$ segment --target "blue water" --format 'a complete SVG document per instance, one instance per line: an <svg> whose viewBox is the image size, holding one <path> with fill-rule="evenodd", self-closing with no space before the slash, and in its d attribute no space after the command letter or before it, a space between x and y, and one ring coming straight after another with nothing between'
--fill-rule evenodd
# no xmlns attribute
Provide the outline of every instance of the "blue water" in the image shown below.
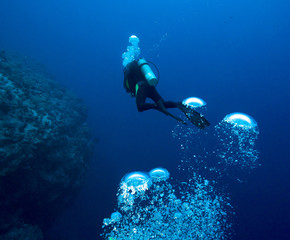
<svg viewBox="0 0 290 240"><path fill-rule="evenodd" d="M290 239L290 213L289 204L290 194L289 161L290 107L290 44L290 2L286 0L238 0L234 1L224 0L178 0L156 1L64 0L36 1L2 0L0 4L0 48L32 57L45 64L48 70L56 79L83 99L89 108L89 124L95 137L99 139L91 166L87 183L72 206L65 210L46 234L46 239L84 239L88 240L99 239L103 218L108 217L115 209L117 188L121 179L127 172L148 170L161 166L167 168L173 178L178 178L179 147L173 139L171 132L177 123L173 120L155 111L137 113L135 102L123 89L122 54L126 49L129 35L136 34L140 39L141 55L158 66L161 77L157 88L164 98L177 101L192 96L202 97L207 103L207 116L213 127L230 112L244 112L252 116L258 122L260 133L257 145L260 155L261 166L251 173L245 183L229 183L228 191L237 215L233 221L234 239Z"/></svg>

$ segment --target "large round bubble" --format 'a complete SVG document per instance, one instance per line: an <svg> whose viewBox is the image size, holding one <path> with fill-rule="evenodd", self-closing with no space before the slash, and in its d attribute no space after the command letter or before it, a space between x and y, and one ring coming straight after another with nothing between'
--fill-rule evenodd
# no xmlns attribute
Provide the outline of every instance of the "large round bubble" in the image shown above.
<svg viewBox="0 0 290 240"><path fill-rule="evenodd" d="M237 113L232 113L225 116L224 121L225 121L239 127L248 128L253 128L257 127L257 123L252 117L248 115L243 113Z"/></svg>
<svg viewBox="0 0 290 240"><path fill-rule="evenodd" d="M123 179L123 181L127 183L128 186L134 186L136 187L143 184L147 181L149 177L146 173L140 172L134 172L127 174Z"/></svg>
<svg viewBox="0 0 290 240"><path fill-rule="evenodd" d="M138 37L134 35L131 35L129 38L129 43L130 43L134 46L138 46L139 42L140 41Z"/></svg>
<svg viewBox="0 0 290 240"><path fill-rule="evenodd" d="M166 181L169 177L170 175L168 171L164 168L154 168L156 169L152 169L149 173L149 174L153 181L157 182L162 181Z"/></svg>
<svg viewBox="0 0 290 240"><path fill-rule="evenodd" d="M133 172L125 175L122 179L120 186L118 201L119 206L125 211L129 210L129 208L133 206L136 198L137 198L145 194L145 191L148 190L152 183L152 181L149 175L143 172Z"/></svg>
<svg viewBox="0 0 290 240"><path fill-rule="evenodd" d="M122 182L129 188L134 192L137 191L142 191L148 189L149 186L150 188L151 180L148 174L141 172L133 172L128 174L127 174L123 177Z"/></svg>
<svg viewBox="0 0 290 240"><path fill-rule="evenodd" d="M185 99L181 102L185 105L189 107L195 108L202 107L206 105L206 103L203 99L195 97L190 97Z"/></svg>

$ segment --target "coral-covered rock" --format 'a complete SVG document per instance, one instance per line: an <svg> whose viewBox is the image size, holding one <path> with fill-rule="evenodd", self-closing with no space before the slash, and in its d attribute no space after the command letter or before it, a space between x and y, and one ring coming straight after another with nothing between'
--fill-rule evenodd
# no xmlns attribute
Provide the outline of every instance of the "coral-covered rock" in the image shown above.
<svg viewBox="0 0 290 240"><path fill-rule="evenodd" d="M11 240L32 240L36 240L43 239L43 235L41 229L40 231L39 227L26 224L24 224L21 226L12 228L9 232L0 236L0 239Z"/></svg>
<svg viewBox="0 0 290 240"><path fill-rule="evenodd" d="M40 229L61 210L71 199L76 190L80 187L84 179L92 151L89 130L86 123L87 111L83 103L47 75L39 64L34 63L26 58L22 59L15 57L7 56L3 50L0 54L0 217L0 229L1 239L12 239L13 233L22 236L30 236L23 239L42 239ZM30 235L35 233L35 238Z"/></svg>

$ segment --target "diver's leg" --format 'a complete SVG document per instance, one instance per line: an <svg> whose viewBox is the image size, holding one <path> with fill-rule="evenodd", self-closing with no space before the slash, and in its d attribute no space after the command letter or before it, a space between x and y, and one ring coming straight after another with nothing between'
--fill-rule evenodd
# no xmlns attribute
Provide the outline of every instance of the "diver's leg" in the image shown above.
<svg viewBox="0 0 290 240"><path fill-rule="evenodd" d="M155 103L157 111L158 110L166 115L171 117L184 124L186 124L186 122L170 113L167 109L167 107L168 105L168 109L169 108L178 107L176 106L178 105L173 102L164 102L164 101L160 95L157 91L155 87L150 86L148 92L148 97L152 99ZM165 106L166 103L167 106Z"/></svg>
<svg viewBox="0 0 290 240"><path fill-rule="evenodd" d="M177 117L169 112L164 105L162 100L160 100L156 102L156 109L168 116L172 117L173 118L181 123L186 124L186 122L181 119L182 118Z"/></svg>
<svg viewBox="0 0 290 240"><path fill-rule="evenodd" d="M146 103L146 99L148 95L148 86L145 85L147 84L140 84L138 90L136 97L136 103L138 111L141 112L152 109L156 109L156 104Z"/></svg>
<svg viewBox="0 0 290 240"><path fill-rule="evenodd" d="M152 109L156 109L156 105L155 104L145 103L140 105L137 104L137 108L139 112L141 112Z"/></svg>
<svg viewBox="0 0 290 240"><path fill-rule="evenodd" d="M178 108L178 103L177 102L169 101L164 101L163 103L166 108Z"/></svg>
<svg viewBox="0 0 290 240"><path fill-rule="evenodd" d="M164 101L162 97L160 95L156 89L157 88L152 87L152 90L149 92L151 92L150 97L153 101L158 102L156 101L162 100L163 104L165 108L177 108L179 107L179 103L178 102L168 101Z"/></svg>

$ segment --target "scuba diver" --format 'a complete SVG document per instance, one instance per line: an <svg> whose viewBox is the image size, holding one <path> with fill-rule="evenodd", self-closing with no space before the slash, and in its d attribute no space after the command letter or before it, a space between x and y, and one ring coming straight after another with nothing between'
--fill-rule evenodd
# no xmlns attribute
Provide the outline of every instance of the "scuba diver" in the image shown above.
<svg viewBox="0 0 290 240"><path fill-rule="evenodd" d="M136 98L136 103L138 111L141 112L151 109L157 110L175 119L181 123L186 124L182 119L170 113L167 109L170 108L178 108L186 115L187 119L197 127L203 129L210 125L210 124L203 115L194 110L192 107L186 105L182 102L164 101L158 92L155 87L158 81L146 60L141 58L139 60L134 60L126 65L124 69L124 87L128 93L132 96ZM153 99L154 103L146 103L147 98Z"/></svg>

